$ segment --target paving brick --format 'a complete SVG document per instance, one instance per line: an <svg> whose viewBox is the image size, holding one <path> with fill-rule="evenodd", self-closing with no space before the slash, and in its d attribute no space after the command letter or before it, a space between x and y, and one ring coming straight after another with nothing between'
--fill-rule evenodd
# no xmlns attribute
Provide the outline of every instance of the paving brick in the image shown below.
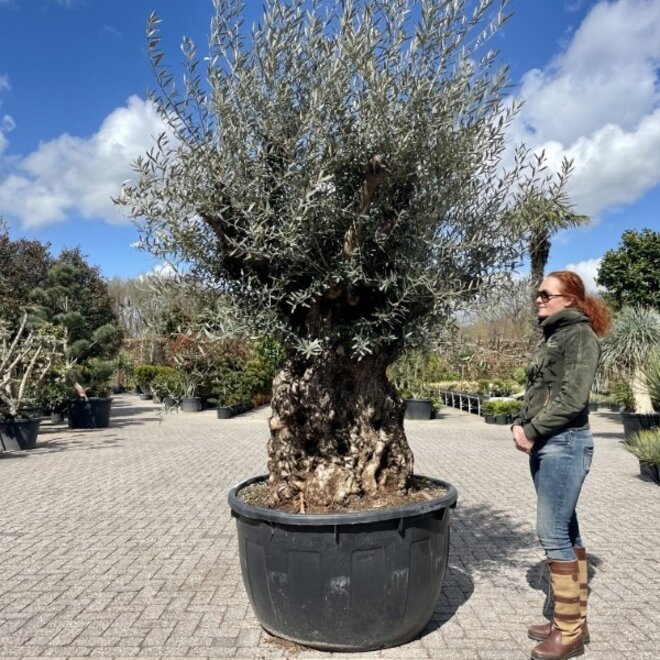
<svg viewBox="0 0 660 660"><path fill-rule="evenodd" d="M22 504L0 509L0 657L197 657L226 658L328 657L357 659L355 654L329 653L280 643L261 629L250 606L241 577L234 525L226 501L228 489L243 478L265 470L266 416L264 409L221 423L211 411L167 416L159 423L154 405L123 394L113 403L113 421L110 429L86 432L50 427L46 420L35 451L21 453L22 460L0 460L0 480L6 500ZM525 457L513 449L506 429L487 427L479 418L449 409L436 421L407 423L406 430L415 455L417 472L447 479L459 490L459 504L453 512L449 565L443 590L430 623L415 641L397 648L358 654L360 658L434 658L481 660L527 658L534 643L526 638L526 624L542 620L548 573L535 533L535 498ZM660 510L658 487L638 480L636 460L621 449L622 427L617 415L597 413L592 417L596 443L595 458L578 509L582 531L590 553L590 623L593 641L584 657L590 660L656 659L660 634Z"/></svg>

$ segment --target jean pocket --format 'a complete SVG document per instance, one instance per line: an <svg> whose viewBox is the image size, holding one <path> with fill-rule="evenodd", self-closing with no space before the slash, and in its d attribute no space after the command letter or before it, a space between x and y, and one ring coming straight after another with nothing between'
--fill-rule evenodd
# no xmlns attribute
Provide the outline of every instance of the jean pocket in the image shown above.
<svg viewBox="0 0 660 660"><path fill-rule="evenodd" d="M583 466L585 473L589 473L591 466L593 457L594 449L593 447L585 447L584 449L583 462Z"/></svg>

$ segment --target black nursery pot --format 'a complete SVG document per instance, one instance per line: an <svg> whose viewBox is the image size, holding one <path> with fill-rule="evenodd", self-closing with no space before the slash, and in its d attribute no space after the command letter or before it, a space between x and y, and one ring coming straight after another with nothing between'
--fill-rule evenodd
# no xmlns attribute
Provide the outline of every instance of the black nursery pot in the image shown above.
<svg viewBox="0 0 660 660"><path fill-rule="evenodd" d="M7 451L18 450L29 450L35 448L41 419L40 417L33 417L25 419L16 419L0 421L0 448Z"/></svg>
<svg viewBox="0 0 660 660"><path fill-rule="evenodd" d="M660 468L657 464L639 460L640 470L640 478L644 481L652 482L657 484L660 483Z"/></svg>
<svg viewBox="0 0 660 660"><path fill-rule="evenodd" d="M224 406L219 406L216 408L217 418L220 419L228 419L232 417L233 412L232 407Z"/></svg>
<svg viewBox="0 0 660 660"><path fill-rule="evenodd" d="M431 419L433 408L433 401L430 399L413 399L415 398L405 400L406 407L405 412L405 418L413 420L427 420Z"/></svg>
<svg viewBox="0 0 660 660"><path fill-rule="evenodd" d="M429 621L437 604L446 570L449 548L450 509L456 505L457 492L450 483L427 479L447 489L447 494L441 498L392 509L380 509L355 513L314 515L294 514L249 505L238 497L240 489L268 478L261 475L241 483L229 493L229 503L237 523L240 561L245 588L260 624L271 634L314 648L343 651L362 651L399 645L412 640Z"/></svg>
<svg viewBox="0 0 660 660"><path fill-rule="evenodd" d="M201 397L184 397L181 402L181 410L184 412L200 412L202 409L202 401Z"/></svg>
<svg viewBox="0 0 660 660"><path fill-rule="evenodd" d="M622 412L621 414L623 423L625 440L629 440L638 432L644 430L649 430L655 428L660 427L660 413L652 413L648 414L628 412Z"/></svg>
<svg viewBox="0 0 660 660"><path fill-rule="evenodd" d="M107 397L91 397L84 399L70 400L68 410L68 422L69 428L76 429L82 429L105 428L109 427L110 422L111 398Z"/></svg>

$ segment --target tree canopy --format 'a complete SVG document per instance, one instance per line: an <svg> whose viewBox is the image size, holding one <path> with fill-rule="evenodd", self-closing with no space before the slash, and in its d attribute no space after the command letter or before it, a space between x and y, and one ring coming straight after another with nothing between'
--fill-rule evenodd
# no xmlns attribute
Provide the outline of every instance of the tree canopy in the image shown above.
<svg viewBox="0 0 660 660"><path fill-rule="evenodd" d="M0 319L4 319L12 329L17 329L20 325L25 307L32 289L46 283L48 270L52 265L53 259L49 251L50 245L34 240L22 239L12 240L2 219L0 219Z"/></svg>
<svg viewBox="0 0 660 660"><path fill-rule="evenodd" d="M598 270L597 283L606 288L605 299L618 309L624 306L633 306L637 305L651 307L660 310L660 232L644 229L639 232L631 229L623 232L620 245L617 249L606 251Z"/></svg>
<svg viewBox="0 0 660 660"><path fill-rule="evenodd" d="M266 1L263 20L247 35L241 24L241 2L229 0L216 4L204 77L195 45L187 38L182 44L187 66L182 90L177 86L160 50L159 18L150 17L147 40L159 88L152 96L168 129L148 155L136 161L139 182L125 187L120 198L141 225L143 244L154 254L187 263L198 277L229 293L240 314L308 357L338 346L358 357L383 349L394 355L405 343L426 336L495 274L512 268L520 260L526 230L522 202L542 195L555 212L562 202L563 180L548 187L549 177L519 149L511 169L504 169L505 132L518 107L506 100L507 72L486 42L505 19L505 2L451 2L396 0L389 2Z"/></svg>

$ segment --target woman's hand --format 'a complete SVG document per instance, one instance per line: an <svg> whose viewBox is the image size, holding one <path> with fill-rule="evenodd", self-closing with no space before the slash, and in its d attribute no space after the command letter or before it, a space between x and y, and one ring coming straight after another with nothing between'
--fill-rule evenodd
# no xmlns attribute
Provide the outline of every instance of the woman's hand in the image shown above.
<svg viewBox="0 0 660 660"><path fill-rule="evenodd" d="M513 438L514 442L517 449L525 453L529 454L534 445L533 441L529 440L526 435L522 426L517 425L512 428Z"/></svg>

